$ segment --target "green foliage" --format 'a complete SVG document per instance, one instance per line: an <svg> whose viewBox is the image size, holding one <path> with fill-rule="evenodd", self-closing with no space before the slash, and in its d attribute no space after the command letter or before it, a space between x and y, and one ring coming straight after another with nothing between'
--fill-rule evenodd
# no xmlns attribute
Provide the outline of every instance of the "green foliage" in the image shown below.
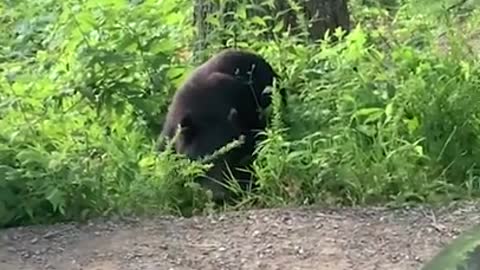
<svg viewBox="0 0 480 270"><path fill-rule="evenodd" d="M478 59L466 49L466 43L461 42L464 33L450 31L452 44L452 55L446 56L436 50L437 42L432 35L435 24L427 19L422 22L411 19L388 26L394 31L387 31L383 28L372 29L368 32L358 25L345 40L333 46L325 45L295 48L296 59L289 58L289 65L292 69L287 78L303 77L293 87L300 92L287 115L292 117L289 127L290 140L273 131L263 150L266 161L256 168L261 172L269 170L267 174L258 173L264 181L267 195L263 199L276 198L270 203L275 204L279 201L294 203L329 201L351 204L378 203L432 202L443 199L478 195L478 105L480 96L477 91L479 79ZM405 32L416 34L415 39L406 36ZM288 41L282 41L283 47Z"/></svg>
<svg viewBox="0 0 480 270"><path fill-rule="evenodd" d="M35 1L27 3L9 3L3 7L7 11L2 18L2 45L2 58L8 60L1 63L0 150L0 207L1 225L54 221L60 219L85 218L92 214L107 213L113 210L143 209L153 205L157 209L176 211L189 200L188 191L195 189L182 187L192 176L203 171L199 165L182 162L180 158L158 156L154 150L154 140L151 136L165 111L169 100L165 97L172 93L189 67L180 63L177 49L185 47L189 31L175 25L183 20L182 6L173 0L159 3L150 1L138 6L126 4L120 1L104 1L100 4L94 1ZM175 170L183 164L182 170Z"/></svg>
<svg viewBox="0 0 480 270"><path fill-rule="evenodd" d="M155 149L155 143L171 96L195 65L189 57L196 36L192 21L192 2L180 0L146 1L141 2L80 0L18 1L0 2L0 171L0 226L78 219L114 212L129 213L175 212L187 215L210 210L208 195L190 180L208 167L208 163L191 162L167 149L159 154ZM261 188L253 195L260 204L268 206L325 202L346 204L431 202L479 195L479 109L480 94L477 90L480 80L478 54L471 42L480 18L476 10L460 25L447 14L439 24L437 14L432 17L414 13L411 2L396 2L395 13L373 5L366 7L356 0L351 6L356 24L348 36L339 31L325 36L337 35L339 42L312 42L289 36L280 20L271 16L247 16L252 6L239 4L234 23L224 26L216 16L208 17L211 23L218 26L210 35L214 43L201 53L204 58L220 48L219 40L258 52L266 57L283 78L278 84L289 89L289 107L283 108L276 90L271 124L266 132L267 138L259 147L253 168ZM445 53L447 44L451 52Z"/></svg>
<svg viewBox="0 0 480 270"><path fill-rule="evenodd" d="M476 225L472 227L472 228L465 232L455 239L444 248L430 261L425 264L422 268L422 270L472 270L480 268L480 249L479 232L480 226Z"/></svg>

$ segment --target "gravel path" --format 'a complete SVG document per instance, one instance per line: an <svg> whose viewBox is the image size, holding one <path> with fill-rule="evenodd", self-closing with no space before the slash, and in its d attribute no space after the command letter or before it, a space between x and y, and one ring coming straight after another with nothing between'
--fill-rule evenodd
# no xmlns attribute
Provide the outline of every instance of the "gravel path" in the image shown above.
<svg viewBox="0 0 480 270"><path fill-rule="evenodd" d="M275 209L228 213L208 217L180 218L170 217L97 219L84 224L76 223L16 228L0 231L0 270L34 270L38 269L99 270L144 269L148 270L179 269L312 269L321 270L360 269L364 270L375 269L419 269L425 260L429 259L448 241L480 220L480 203L463 203L434 209L424 208L394 210L382 208L292 209Z"/></svg>

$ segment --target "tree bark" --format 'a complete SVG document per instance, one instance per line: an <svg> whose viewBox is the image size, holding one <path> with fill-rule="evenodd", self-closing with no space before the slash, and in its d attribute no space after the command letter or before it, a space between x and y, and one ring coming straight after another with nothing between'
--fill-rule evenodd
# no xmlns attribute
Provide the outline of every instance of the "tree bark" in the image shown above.
<svg viewBox="0 0 480 270"><path fill-rule="evenodd" d="M214 3L210 0L195 0L194 2L193 17L193 21L197 31L193 52L194 61L198 61L198 52L203 51L206 47L209 40L208 38L208 34L212 29L212 25L206 22L206 18L209 13L215 12L215 8Z"/></svg>
<svg viewBox="0 0 480 270"><path fill-rule="evenodd" d="M337 27L341 27L344 30L348 32L350 29L350 25L349 14L346 0L306 0L305 3L305 10L307 18L311 21L311 27L309 27L309 33L313 39L321 39L324 35L327 30L330 30L330 33L333 33Z"/></svg>
<svg viewBox="0 0 480 270"><path fill-rule="evenodd" d="M290 10L284 15L283 19L286 26L291 29L292 34L299 34L305 30L308 32L310 38L315 40L323 38L326 31L330 30L331 34L338 27L339 27L348 32L350 29L350 16L347 4L347 0L298 0L294 1L303 9L303 16L307 25L303 26L301 24L301 20L294 10ZM289 6L288 1L282 0L277 0L277 10L286 10Z"/></svg>
<svg viewBox="0 0 480 270"><path fill-rule="evenodd" d="M275 4L273 8L262 7L264 12L257 9L247 11L248 17L270 15L273 17L280 12L283 12L282 19L286 28L284 30L296 35L301 34L306 32L310 38L315 40L322 39L327 30L333 32L335 28L339 27L348 32L350 29L350 21L347 0L275 0ZM220 16L220 24L223 29L234 18L226 12L235 12L236 6L241 2L235 1L228 1L222 6L218 0L195 0L194 16L194 20L198 33L198 39L195 48L198 51L202 51L211 40L208 35L213 30L213 26L205 21L206 16L213 12L217 12ZM291 5L296 5L300 8L300 12L296 12ZM249 1L258 5L263 1L255 0ZM271 28L275 26L267 24Z"/></svg>

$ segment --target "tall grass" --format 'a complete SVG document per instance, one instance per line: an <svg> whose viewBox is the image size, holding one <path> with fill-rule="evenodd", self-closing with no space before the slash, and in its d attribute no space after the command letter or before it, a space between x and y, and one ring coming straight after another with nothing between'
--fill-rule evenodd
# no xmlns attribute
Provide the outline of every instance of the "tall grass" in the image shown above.
<svg viewBox="0 0 480 270"><path fill-rule="evenodd" d="M195 37L191 19L191 2L181 0L147 1L137 4L114 1L50 1L5 1L0 5L0 225L5 226L83 218L112 212L133 213L172 212L188 215L212 209L207 196L191 179L204 171L206 164L191 162L169 151L155 152L155 141L171 96L196 64L190 58ZM480 189L478 180L479 140L479 70L478 51L470 48L480 17L476 10L461 24L443 13L426 16L413 12L410 4L403 5L393 13L380 8L364 7L356 4L352 6L355 24L349 36L336 31L339 42L306 42L276 30L273 40L267 41L257 38L266 25L261 18L248 19L240 14L235 21L237 46L257 51L268 59L283 78L277 83L289 89L289 107L281 108L277 93L272 112L272 123L266 131L267 138L257 149L259 155L252 168L259 179L260 189L256 194L246 194L245 200L261 206L314 203L357 205L376 203L394 204L401 203L434 202L478 196ZM221 46L214 43L203 54L210 55ZM219 29L211 35L231 35L228 29Z"/></svg>

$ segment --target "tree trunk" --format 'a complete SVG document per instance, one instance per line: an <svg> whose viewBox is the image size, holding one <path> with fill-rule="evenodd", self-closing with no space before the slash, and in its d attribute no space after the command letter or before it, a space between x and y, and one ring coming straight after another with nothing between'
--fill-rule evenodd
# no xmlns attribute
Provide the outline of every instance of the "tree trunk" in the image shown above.
<svg viewBox="0 0 480 270"><path fill-rule="evenodd" d="M304 33L308 33L310 38L316 40L322 38L327 30L333 32L335 28L339 27L348 32L350 29L349 13L347 5L347 0L275 0L275 8L269 9L263 6L263 10L275 17L279 12L283 13L282 17L285 26L290 33L296 35ZM194 22L197 28L198 36L195 51L201 51L206 48L208 43L220 41L224 45L225 41L222 37L217 35L222 40L213 40L209 35L213 29L213 25L207 23L205 19L207 15L213 12L218 12L220 25L223 29L233 19L233 15L227 13L236 11L236 5L241 2L235 1L203 0L195 0L194 15ZM248 17L269 15L257 10L247 10ZM262 1L256 0L250 0L250 2L259 4ZM270 28L275 26L268 24ZM222 6L220 2L224 3Z"/></svg>
<svg viewBox="0 0 480 270"><path fill-rule="evenodd" d="M299 34L306 30L308 33L310 38L315 40L323 38L326 31L329 30L331 34L338 27L339 27L348 32L350 29L350 22L349 13L347 5L347 0L295 0L295 4L299 5L303 10L303 14L297 14L294 10L289 10L283 17L285 25L290 28L293 34ZM285 10L291 6L284 0L277 0L277 11ZM304 21L302 22L300 15L304 17Z"/></svg>
<svg viewBox="0 0 480 270"><path fill-rule="evenodd" d="M212 44L219 43L226 47L227 38L222 35L222 31L218 31L214 33L216 26L206 21L208 15L214 14L219 23L221 29L225 29L234 18L233 14L230 14L235 11L236 3L237 0L194 0L193 22L197 30L197 37L194 46L193 56L195 60L202 57L198 54L206 48L208 44Z"/></svg>
<svg viewBox="0 0 480 270"><path fill-rule="evenodd" d="M193 22L197 30L197 33L195 41L194 46L192 57L194 58L194 61L198 61L198 53L205 49L209 40L208 38L208 34L212 29L212 25L207 23L206 18L209 13L215 12L215 6L211 0L195 0L194 3L193 18Z"/></svg>
<svg viewBox="0 0 480 270"><path fill-rule="evenodd" d="M341 27L344 31L349 31L350 27L349 13L346 0L306 0L305 3L305 10L307 18L312 22L311 27L309 27L309 33L313 39L321 39L324 35L327 30L330 30L330 33L333 33L337 27Z"/></svg>

